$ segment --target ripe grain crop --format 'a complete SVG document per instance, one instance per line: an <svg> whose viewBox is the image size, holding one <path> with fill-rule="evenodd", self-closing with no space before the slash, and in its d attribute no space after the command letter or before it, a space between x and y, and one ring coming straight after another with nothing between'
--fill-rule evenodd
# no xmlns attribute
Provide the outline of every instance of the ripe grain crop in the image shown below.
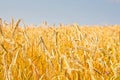
<svg viewBox="0 0 120 80"><path fill-rule="evenodd" d="M77 24L68 25L50 26L46 25L48 24L41 25L36 27L37 26L24 25L24 27L19 26L21 25L18 24L23 22L19 19L16 23L12 18L12 21L6 25L0 18L0 80L120 80L120 25L102 26L95 25L93 26L81 26Z"/></svg>

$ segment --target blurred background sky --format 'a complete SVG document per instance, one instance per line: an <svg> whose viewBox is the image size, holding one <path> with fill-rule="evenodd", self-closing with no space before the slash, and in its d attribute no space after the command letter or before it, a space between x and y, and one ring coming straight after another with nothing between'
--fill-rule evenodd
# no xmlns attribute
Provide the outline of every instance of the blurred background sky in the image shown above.
<svg viewBox="0 0 120 80"><path fill-rule="evenodd" d="M96 25L94 24L101 25L108 24L112 25L116 24L120 24L120 0L0 0L0 17L8 22L10 22L12 17L14 17L15 20L19 19L19 18L24 20L26 24L34 24L38 25L42 23L40 22L46 21L50 24L54 24L54 23L58 24L61 23L68 24L77 23L81 25Z"/></svg>

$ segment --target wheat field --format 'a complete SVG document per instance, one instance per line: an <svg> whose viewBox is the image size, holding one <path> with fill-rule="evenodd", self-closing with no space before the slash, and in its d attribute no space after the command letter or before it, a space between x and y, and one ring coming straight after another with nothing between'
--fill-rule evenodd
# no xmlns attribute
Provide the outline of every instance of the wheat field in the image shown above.
<svg viewBox="0 0 120 80"><path fill-rule="evenodd" d="M22 28L19 24L23 22L20 20L16 21L16 22L12 19L10 23L6 24L1 19L0 22L0 80L120 80L120 25L102 26L95 25L93 26L81 26L77 24L65 25L62 24L57 27L55 25L51 26L45 24L41 26L35 27L37 26L29 26L25 24Z"/></svg>

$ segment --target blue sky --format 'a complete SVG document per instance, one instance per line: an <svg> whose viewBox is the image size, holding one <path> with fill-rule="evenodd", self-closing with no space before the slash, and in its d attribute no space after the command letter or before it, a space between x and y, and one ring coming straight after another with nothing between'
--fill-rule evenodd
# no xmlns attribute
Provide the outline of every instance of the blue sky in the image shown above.
<svg viewBox="0 0 120 80"><path fill-rule="evenodd" d="M26 24L34 24L38 25L42 23L40 22L46 21L50 24L54 24L54 23L58 24L61 23L68 24L77 23L81 25L92 25L99 24L97 25L112 24L120 24L120 0L0 0L0 17L8 22L10 22L11 18L14 17L16 21L19 18L24 20Z"/></svg>

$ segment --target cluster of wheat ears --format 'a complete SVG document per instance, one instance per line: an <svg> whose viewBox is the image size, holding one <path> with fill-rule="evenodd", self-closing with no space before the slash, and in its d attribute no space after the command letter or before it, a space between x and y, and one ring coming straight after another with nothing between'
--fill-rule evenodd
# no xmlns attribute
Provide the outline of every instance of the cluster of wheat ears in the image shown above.
<svg viewBox="0 0 120 80"><path fill-rule="evenodd" d="M37 27L33 26L23 25L25 27L21 27L20 28L19 23L23 21L19 20L15 23L13 18L9 24L4 23L1 18L0 23L0 80L120 80L120 25L104 26L81 26L76 24L68 25L60 25L59 27L53 26L48 26L46 27L47 24Z"/></svg>

